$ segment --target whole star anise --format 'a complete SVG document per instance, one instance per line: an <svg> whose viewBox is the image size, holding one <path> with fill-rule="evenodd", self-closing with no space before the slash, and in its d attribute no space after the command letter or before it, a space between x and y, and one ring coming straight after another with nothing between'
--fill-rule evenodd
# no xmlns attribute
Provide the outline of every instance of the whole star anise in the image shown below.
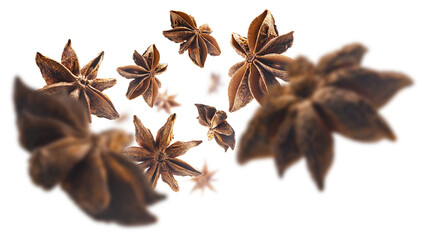
<svg viewBox="0 0 422 240"><path fill-rule="evenodd" d="M154 43L148 47L146 51L141 55L135 50L133 55L133 59L136 65L130 65L117 68L117 72L122 76L128 79L135 79L130 82L126 95L126 97L130 100L142 95L146 103L152 108L158 97L158 89L161 88L161 83L156 75L160 74L166 71L168 64L159 64L160 58L160 54Z"/></svg>
<svg viewBox="0 0 422 240"><path fill-rule="evenodd" d="M207 187L213 191L215 192L216 191L211 182L216 180L213 178L217 170L211 171L209 171L206 163L205 161L203 167L202 171L202 175L192 178L192 181L195 182L195 186L193 187L192 192L196 191L197 190L201 190L201 192L202 194Z"/></svg>
<svg viewBox="0 0 422 240"><path fill-rule="evenodd" d="M17 122L19 133L19 139L22 146L31 153L30 162L30 175L34 183L46 189L50 189L59 184L84 211L95 219L119 222L123 224L145 224L153 222L157 219L147 211L146 206L159 200L164 197L156 193L151 188L148 180L140 169L123 155L118 153L131 142L131 136L119 130L111 130L98 134L90 133L88 117L81 103L65 95L50 96L27 88L20 80L16 80L14 94L14 99L17 116Z"/></svg>
<svg viewBox="0 0 422 240"><path fill-rule="evenodd" d="M217 42L211 35L212 31L207 24L201 25L198 29L195 19L191 16L183 12L177 11L170 11L171 27L174 29L163 31L163 35L170 40L177 43L181 43L180 47L179 54L183 54L187 49L190 58L194 64L202 68L204 66L208 53L212 56L217 56L221 54L221 51Z"/></svg>
<svg viewBox="0 0 422 240"><path fill-rule="evenodd" d="M155 104L157 107L157 111L159 111L162 109L164 109L169 115L171 112L171 108L176 107L181 105L177 102L176 103L175 97L178 95L168 95L168 90L167 90L163 93L159 93L159 95Z"/></svg>
<svg viewBox="0 0 422 240"><path fill-rule="evenodd" d="M394 140L395 136L385 120L376 111L395 95L400 89L411 84L411 80L406 75L394 72L380 72L361 67L360 62L366 50L361 44L352 44L323 57L316 66L301 56L288 66L290 85L274 88L266 98L262 106L252 119L240 143L238 161L243 164L253 158L275 156L276 163L280 177L287 168L304 156L313 179L321 191L324 187L324 179L333 161L333 141L332 132L337 132L351 139L367 142L377 141L383 138Z"/></svg>
<svg viewBox="0 0 422 240"><path fill-rule="evenodd" d="M47 94L66 94L71 96L79 101L85 106L89 117L89 121L91 121L90 113L102 118L115 119L120 117L110 100L102 91L115 85L116 84L116 80L112 78L97 78L97 75L99 68L104 56L104 52L101 53L81 69L79 63L77 55L71 46L71 40L69 39L62 53L61 63L44 56L39 51L36 55L36 62L47 85L39 90Z"/></svg>
<svg viewBox="0 0 422 240"><path fill-rule="evenodd" d="M227 115L224 111L220 110L217 111L216 108L209 106L201 104L195 104L196 108L197 106L199 116L197 118L200 124L204 126L209 128L207 135L208 136L208 140L212 140L214 138L218 145L224 148L225 152L229 147L233 150L235 146L235 133L233 129L227 121L226 122Z"/></svg>
<svg viewBox="0 0 422 240"><path fill-rule="evenodd" d="M229 76L232 77L228 87L229 107L229 112L234 112L245 106L254 98L261 104L265 95L272 87L281 85L275 77L287 81L286 69L287 65L292 59L281 54L293 45L293 32L279 36L272 14L267 9L263 13L253 20L249 27L247 39L235 33L232 34L231 44L238 54L246 59L232 66L229 71Z"/></svg>
<svg viewBox="0 0 422 240"><path fill-rule="evenodd" d="M150 180L153 188L155 188L159 177L161 175L162 180L170 186L173 191L179 191L179 186L173 175L186 176L196 176L201 175L201 172L195 169L185 162L177 158L178 157L184 154L191 148L199 145L203 141L194 141L184 142L178 141L169 146L173 138L173 128L176 116L176 114L172 114L164 125L157 133L155 141L150 130L145 127L137 116L134 116L135 136L139 147L129 147L124 152L128 157L128 158L137 163L143 168L147 169L146 175Z"/></svg>

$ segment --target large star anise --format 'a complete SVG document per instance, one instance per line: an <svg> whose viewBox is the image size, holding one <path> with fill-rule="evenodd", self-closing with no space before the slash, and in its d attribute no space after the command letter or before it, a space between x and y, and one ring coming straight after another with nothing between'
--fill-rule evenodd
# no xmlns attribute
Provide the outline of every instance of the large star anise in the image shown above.
<svg viewBox="0 0 422 240"><path fill-rule="evenodd" d="M59 184L84 211L95 219L116 221L125 224L144 224L154 222L156 218L147 211L146 206L164 198L152 190L148 180L140 169L119 152L131 142L131 136L119 130L111 130L98 134L90 133L88 118L82 104L65 95L50 96L27 88L18 79L15 84L14 99L17 116L20 143L27 150L31 152L30 165L30 175L34 183L46 189L50 189Z"/></svg>
<svg viewBox="0 0 422 240"><path fill-rule="evenodd" d="M200 124L204 126L209 128L207 135L208 136L208 140L212 140L214 138L218 145L224 148L225 152L229 147L233 150L235 146L235 131L226 120L227 115L224 111L220 110L217 111L216 108L209 106L201 104L194 104L197 108L199 116L197 118Z"/></svg>
<svg viewBox="0 0 422 240"><path fill-rule="evenodd" d="M238 161L244 163L253 158L275 156L279 175L282 176L285 170L303 156L305 156L309 170L320 191L324 188L324 179L333 161L333 141L332 132L337 132L351 139L367 142L377 141L383 138L394 140L395 136L385 120L376 111L397 93L402 88L411 84L411 80L406 75L393 72L379 72L361 67L360 62L366 50L361 44L351 44L338 51L334 52L323 57L316 66L315 66L302 56L289 65L288 70L290 84L273 89L266 98L262 106L254 116L241 140Z"/></svg>
<svg viewBox="0 0 422 240"><path fill-rule="evenodd" d="M141 95L142 95L146 103L152 108L158 97L158 89L161 88L161 83L157 77L156 79L156 75L160 74L166 71L168 64L159 64L160 58L160 54L154 43L148 47L146 51L141 55L135 50L133 55L133 59L136 65L130 65L117 68L117 72L122 76L128 79L135 79L130 82L126 95L129 100L131 100Z"/></svg>
<svg viewBox="0 0 422 240"><path fill-rule="evenodd" d="M163 127L159 129L155 141L150 130L145 127L137 116L134 116L135 136L139 147L129 147L124 152L131 160L138 163L143 168L147 169L146 176L150 179L153 188L155 188L159 177L161 175L162 180L170 186L173 191L179 191L179 185L172 175L187 176L196 176L201 175L201 172L195 169L185 162L177 158L178 157L184 154L191 148L198 145L203 141L194 141L184 142L178 141L169 146L173 138L173 128L176 116L176 114L172 114Z"/></svg>
<svg viewBox="0 0 422 240"><path fill-rule="evenodd" d="M175 100L175 99L177 95L168 95L168 90L167 90L163 93L159 93L159 95L155 104L157 107L157 111L159 111L163 109L169 114L171 113L171 108L176 107L181 105Z"/></svg>
<svg viewBox="0 0 422 240"><path fill-rule="evenodd" d="M179 54L183 54L187 49L189 56L193 63L202 68L204 66L208 53L212 56L217 56L221 54L221 51L217 42L211 35L212 31L207 24L201 25L198 29L195 19L191 16L183 12L177 11L170 11L171 27L174 29L163 31L163 35L172 41L177 43L181 43L180 47Z"/></svg>
<svg viewBox="0 0 422 240"><path fill-rule="evenodd" d="M246 38L234 33L232 35L231 44L238 54L246 59L232 66L229 71L229 76L232 77L228 88L229 106L229 111L234 112L245 106L254 98L261 104L264 96L272 87L281 85L275 77L287 81L286 69L287 65L292 59L281 54L293 45L293 31L279 37L273 16L266 9L263 13L253 20L248 29L248 37Z"/></svg>
<svg viewBox="0 0 422 240"><path fill-rule="evenodd" d="M213 178L217 170L211 171L209 171L206 163L205 161L203 167L202 171L202 175L192 178L192 181L196 183L195 184L192 190L193 193L195 191L200 189L202 194L207 187L213 191L216 191L211 182L216 180Z"/></svg>
<svg viewBox="0 0 422 240"><path fill-rule="evenodd" d="M36 53L36 62L47 85L39 90L47 94L66 94L71 96L86 106L86 110L88 113L90 122L91 120L90 114L94 114L98 117L102 117L110 119L115 119L119 117L119 115L110 100L102 91L115 85L117 80L110 78L97 78L98 70L104 56L104 52L101 53L81 69L79 64L77 55L71 46L71 40L69 39L62 53L61 63L44 56L40 53Z"/></svg>

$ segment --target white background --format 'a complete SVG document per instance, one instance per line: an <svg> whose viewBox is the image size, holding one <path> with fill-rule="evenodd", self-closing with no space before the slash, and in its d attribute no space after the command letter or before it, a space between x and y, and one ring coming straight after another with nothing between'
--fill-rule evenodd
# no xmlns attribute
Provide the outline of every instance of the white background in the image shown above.
<svg viewBox="0 0 422 240"><path fill-rule="evenodd" d="M90 1L13 1L0 3L0 73L2 84L2 112L0 180L0 239L263 239L422 239L422 159L420 134L422 130L421 97L421 20L418 1L347 1L263 1L220 2L143 1ZM149 108L141 97L129 102L125 96L129 80L120 77L115 70L118 66L131 65L134 48L141 53L154 42L161 53L161 62L169 64L168 70L158 77L163 83L162 91L168 88L170 94L178 94L177 99L183 106L176 108L175 140L205 140L201 145L189 151L182 159L200 170L206 159L211 170L218 169L214 185L218 192L190 193L193 183L186 177L176 177L182 190L176 193L160 180L156 189L167 195L167 199L148 209L160 219L156 224L142 227L127 227L90 220L68 197L59 187L47 192L32 184L28 174L28 154L18 144L14 113L11 100L13 77L18 74L32 88L40 88L45 85L34 59L37 51L59 61L64 46L69 38L79 58L80 64L84 65L104 49L106 54L97 77L115 77L118 85L105 91L121 114L129 116L127 120L118 122L93 117L93 131L99 131L112 127L122 128L133 133L132 114L138 115L146 126L154 133L164 124L168 115ZM245 36L250 22L267 8L273 13L280 35L295 30L293 47L286 52L287 56L305 55L315 62L324 54L352 42L363 42L369 49L362 65L380 70L396 70L409 74L414 80L415 84L399 93L381 112L398 135L397 142L381 141L374 144L362 144L335 134L335 162L326 180L326 191L319 192L311 181L303 160L288 170L283 179L278 179L273 160L255 161L243 166L237 164L234 151L225 152L214 142L206 141L206 129L197 123L195 103L209 104L223 110L228 111L227 86L230 79L226 74L231 65L242 60L230 46L230 36L233 31ZM170 29L169 10L184 11L194 16L200 25L208 22L222 50L221 57L209 57L203 70L193 64L187 54L178 55L179 46L164 37L161 31ZM229 115L228 120L235 130L239 139L258 104L254 101L246 107ZM217 94L207 95L211 72L221 74L223 83Z"/></svg>

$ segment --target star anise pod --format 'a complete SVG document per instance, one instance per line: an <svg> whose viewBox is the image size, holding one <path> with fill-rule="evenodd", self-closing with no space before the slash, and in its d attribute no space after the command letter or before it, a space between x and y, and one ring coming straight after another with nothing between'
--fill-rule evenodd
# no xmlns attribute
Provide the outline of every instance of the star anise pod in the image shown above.
<svg viewBox="0 0 422 240"><path fill-rule="evenodd" d="M136 65L130 65L117 68L117 72L122 76L128 79L135 79L130 82L126 95L126 97L130 100L142 95L146 103L152 108L158 97L158 89L161 88L161 83L156 75L160 74L166 71L168 65L164 63L159 64L160 58L160 54L154 43L148 47L146 51L141 55L135 50L133 55L133 59Z"/></svg>
<svg viewBox="0 0 422 240"><path fill-rule="evenodd" d="M217 42L211 35L212 31L210 27L206 24L201 25L198 29L195 19L191 16L183 12L177 11L170 11L171 30L163 31L163 35L170 40L177 43L181 43L180 47L179 54L183 54L187 49L190 58L194 64L202 68L204 66L208 53L212 56L217 56L221 54L221 51Z"/></svg>
<svg viewBox="0 0 422 240"><path fill-rule="evenodd" d="M155 104L157 107L157 109L159 112L162 108L163 109L169 114L171 113L171 108L174 107L180 106L180 105L177 101L176 103L175 97L178 95L168 95L168 91L167 90L163 93L159 93L159 95Z"/></svg>
<svg viewBox="0 0 422 240"><path fill-rule="evenodd" d="M229 147L233 150L235 146L235 134L234 130L226 120L227 115L224 111L220 110L217 111L216 108L209 106L201 104L195 104L196 108L197 106L199 116L197 118L200 124L204 126L209 128L207 135L208 136L208 140L212 140L214 138L218 145L222 147L226 152Z"/></svg>
<svg viewBox="0 0 422 240"><path fill-rule="evenodd" d="M146 175L150 180L153 188L155 188L159 177L161 175L162 180L170 186L173 191L179 191L179 186L173 175L186 176L198 176L202 173L185 162L177 158L178 157L184 154L191 148L199 145L203 141L194 141L184 142L178 141L169 146L173 138L173 128L176 117L176 114L172 114L164 125L157 133L155 141L150 130L145 127L136 115L134 116L135 136L139 147L129 147L124 152L131 160L139 164L141 167L146 169Z"/></svg>
<svg viewBox="0 0 422 240"><path fill-rule="evenodd" d="M99 68L104 56L104 52L102 52L81 69L79 63L77 55L71 46L71 40L69 39L62 53L61 63L44 56L39 51L36 55L36 62L47 85L39 90L47 94L66 94L71 96L79 101L85 106L89 117L89 121L91 121L90 113L102 118L115 119L120 117L110 100L102 91L115 85L116 83L116 79L110 78L97 78L97 75Z"/></svg>
<svg viewBox="0 0 422 240"><path fill-rule="evenodd" d="M400 89L411 84L411 80L404 74L393 72L380 72L359 66L366 49L361 44L352 44L323 57L316 66L315 66L302 56L289 65L288 70L290 84L273 89L266 98L262 106L252 119L240 143L238 161L243 164L252 158L274 156L280 177L287 168L304 156L313 179L321 191L324 187L324 179L333 161L333 141L332 132L337 132L351 139L366 142L371 142L386 138L394 141L395 135L384 119L377 113L378 109L388 102Z"/></svg>
<svg viewBox="0 0 422 240"><path fill-rule="evenodd" d="M215 93L217 92L218 88L221 84L221 77L220 75L215 73L211 73L210 80L210 85L209 87L208 94Z"/></svg>
<svg viewBox="0 0 422 240"><path fill-rule="evenodd" d="M249 27L247 38L243 37L236 33L232 34L231 44L238 54L246 59L232 66L229 71L229 76L232 77L228 88L229 106L229 111L234 112L245 106L254 98L261 104L265 95L272 87L281 85L276 79L277 78L287 81L286 66L293 60L281 54L293 45L293 32L279 36L272 14L267 9L263 13L253 20Z"/></svg>
<svg viewBox="0 0 422 240"><path fill-rule="evenodd" d="M31 153L30 162L30 175L34 183L46 189L50 189L59 184L84 211L95 219L119 222L123 224L147 224L155 221L155 217L147 211L146 206L159 200L164 197L156 193L151 188L148 180L137 166L120 153L131 141L131 136L119 130L111 130L98 134L90 133L88 117L81 103L65 95L50 96L40 92L30 90L18 79L15 84L14 99L17 116L17 122L19 133L19 139L22 146Z"/></svg>
<svg viewBox="0 0 422 240"><path fill-rule="evenodd" d="M216 191L211 182L214 181L213 177L217 171L218 170L210 171L209 171L206 163L205 161L203 167L202 171L202 175L192 178L192 181L195 182L195 186L193 187L192 192L197 190L201 190L201 193L203 193L205 189L205 188L209 187L208 188L215 192Z"/></svg>

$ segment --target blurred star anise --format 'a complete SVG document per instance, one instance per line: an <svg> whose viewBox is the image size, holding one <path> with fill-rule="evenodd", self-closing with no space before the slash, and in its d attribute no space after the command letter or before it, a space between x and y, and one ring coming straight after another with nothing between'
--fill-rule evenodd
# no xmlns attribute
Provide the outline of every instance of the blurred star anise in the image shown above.
<svg viewBox="0 0 422 240"><path fill-rule="evenodd" d="M204 126L209 128L207 135L208 136L208 140L212 140L214 138L218 145L222 147L227 151L229 147L233 150L235 146L235 133L233 129L227 121L226 122L227 115L224 111L220 110L217 111L216 108L209 106L201 104L195 104L196 108L197 106L199 116L197 118L200 124Z"/></svg>
<svg viewBox="0 0 422 240"><path fill-rule="evenodd" d="M147 169L146 175L150 180L153 188L155 188L159 177L161 175L162 180L170 186L173 191L179 191L179 185L172 175L187 176L196 176L201 175L201 172L195 169L185 162L177 158L178 157L184 154L191 148L198 145L203 141L194 141L184 142L178 141L169 146L173 138L173 128L176 116L176 114L172 114L164 125L157 133L155 141L150 130L145 127L137 116L134 116L135 136L139 147L129 147L124 152L131 160L138 163L143 168Z"/></svg>
<svg viewBox="0 0 422 240"><path fill-rule="evenodd" d="M206 163L205 161L203 167L202 171L202 175L192 178L192 181L195 182L195 186L193 187L192 192L200 189L202 194L207 187L213 191L216 191L211 182L214 181L213 177L217 171L218 170L210 171L209 171Z"/></svg>
<svg viewBox="0 0 422 240"><path fill-rule="evenodd" d="M146 206L164 198L153 191L147 179L138 167L119 152L131 142L131 136L119 130L111 130L98 134L90 133L88 117L81 103L65 95L50 96L27 88L20 80L16 80L14 94L14 98L20 142L25 149L31 152L30 165L30 175L34 183L46 189L50 189L59 184L79 206L88 214L94 218L100 220L114 221L124 224L145 224L153 222L157 219L147 211Z"/></svg>
<svg viewBox="0 0 422 240"><path fill-rule="evenodd" d="M238 54L246 59L232 66L229 71L229 76L232 77L228 88L229 106L229 111L234 112L245 106L254 98L261 104L265 95L272 87L281 85L276 79L276 77L285 81L287 80L286 67L293 60L281 54L293 45L293 32L279 36L272 14L267 9L263 13L253 20L249 27L247 38L243 37L236 33L232 34L231 44Z"/></svg>
<svg viewBox="0 0 422 240"><path fill-rule="evenodd" d="M181 105L177 102L176 103L175 97L178 95L168 95L168 91L167 90L163 93L159 93L159 95L155 104L157 107L157 111L159 111L162 109L164 109L169 115L171 112L171 108L176 107Z"/></svg>
<svg viewBox="0 0 422 240"><path fill-rule="evenodd" d="M133 59L136 65L130 65L117 68L117 72L122 76L128 79L135 79L130 82L126 95L129 100L131 100L141 95L142 95L146 103L152 108L158 97L158 89L161 88L161 83L157 77L156 79L156 75L160 74L166 71L168 64L159 64L160 58L160 54L154 43L148 47L148 49L141 55L135 50L133 55Z"/></svg>
<svg viewBox="0 0 422 240"><path fill-rule="evenodd" d="M179 54L183 54L187 49L190 57L193 63L202 68L204 66L208 53L212 56L217 56L221 54L221 51L217 42L211 35L212 31L207 24L201 25L198 29L195 19L191 16L183 12L177 11L170 11L171 27L174 29L163 31L163 35L170 40L177 43L181 43L180 47Z"/></svg>
<svg viewBox="0 0 422 240"><path fill-rule="evenodd" d="M90 113L102 118L115 119L119 117L119 115L110 100L102 91L115 85L116 84L116 80L112 78L97 78L97 75L99 68L104 56L104 52L101 53L81 69L79 64L77 55L71 46L71 40L69 39L62 53L61 63L44 56L40 53L36 53L36 62L47 85L39 90L47 94L55 95L56 94L66 94L71 96L86 106L86 110L89 114L89 120L91 121Z"/></svg>
<svg viewBox="0 0 422 240"><path fill-rule="evenodd" d="M219 86L222 85L221 82L221 77L220 75L215 73L211 73L210 79L210 83L208 91L208 94L215 93L217 92Z"/></svg>
<svg viewBox="0 0 422 240"><path fill-rule="evenodd" d="M388 102L400 89L411 84L411 80L406 75L394 72L379 72L359 66L366 50L361 44L352 44L323 57L316 66L301 56L288 66L290 84L273 89L266 98L262 106L252 119L240 143L238 161L244 163L253 158L275 156L276 163L280 177L286 169L304 156L313 179L321 191L324 187L324 179L333 161L333 141L332 132L337 132L351 139L367 142L377 141L383 138L394 140L395 136L385 120L377 113L378 109Z"/></svg>

